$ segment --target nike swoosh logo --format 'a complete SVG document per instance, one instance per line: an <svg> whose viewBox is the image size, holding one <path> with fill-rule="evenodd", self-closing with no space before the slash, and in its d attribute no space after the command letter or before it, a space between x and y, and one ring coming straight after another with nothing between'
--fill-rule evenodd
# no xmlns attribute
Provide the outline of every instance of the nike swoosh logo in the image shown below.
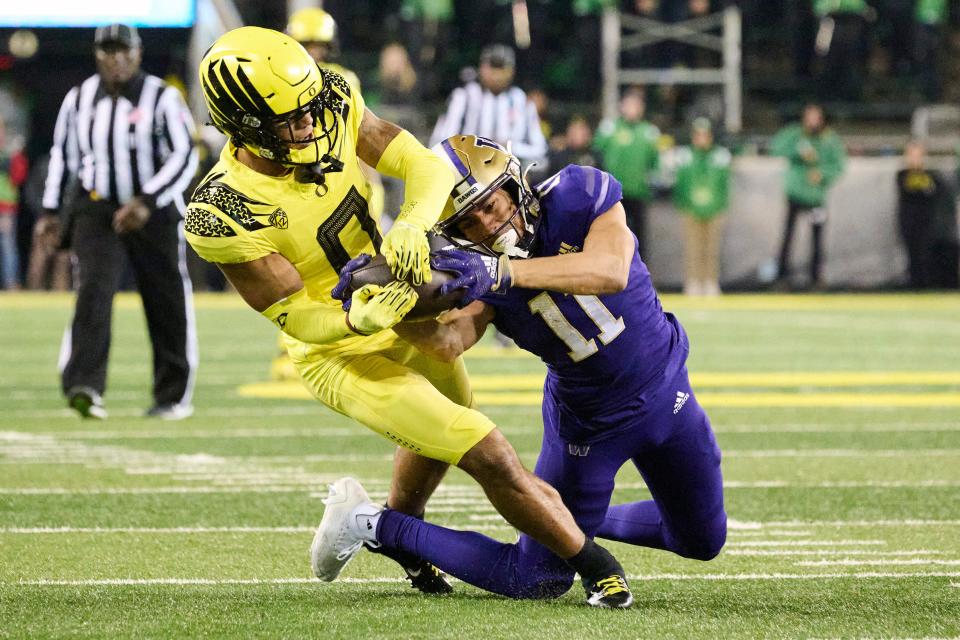
<svg viewBox="0 0 960 640"><path fill-rule="evenodd" d="M408 569L405 569L408 575L413 578L419 577L421 575L422 569L420 568L415 569L411 569L407 568Z"/></svg>

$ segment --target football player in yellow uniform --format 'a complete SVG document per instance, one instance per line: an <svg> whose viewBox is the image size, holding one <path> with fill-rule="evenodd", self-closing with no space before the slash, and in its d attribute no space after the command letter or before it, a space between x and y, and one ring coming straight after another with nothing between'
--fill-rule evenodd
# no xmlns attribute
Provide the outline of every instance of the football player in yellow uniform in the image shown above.
<svg viewBox="0 0 960 640"><path fill-rule="evenodd" d="M352 92L361 93L360 80L354 72L330 60L338 55L337 23L328 12L316 7L307 7L294 12L290 17L285 31L303 46L321 69L332 71L342 76L350 86ZM360 164L371 192L367 198L369 215L375 220L379 221L384 211L384 189L379 174L365 163ZM272 380L299 380L299 375L286 350L281 334L278 341L278 352L271 363L270 376Z"/></svg>
<svg viewBox="0 0 960 640"><path fill-rule="evenodd" d="M186 217L187 238L200 256L218 265L246 302L284 331L288 351L307 387L325 406L357 420L398 445L388 507L417 516L424 512L426 499L453 463L480 482L491 502L506 519L563 558L582 576L591 578L622 569L609 553L584 536L554 489L523 468L513 448L490 420L470 406L471 396L462 359L449 364L434 362L388 329L400 322L416 302L416 294L405 278L416 284L430 278L429 248L425 232L436 223L454 183L453 177L442 161L407 132L375 116L340 75L318 68L302 46L285 34L255 27L242 27L220 37L204 55L198 74L213 124L229 137L218 162L194 192ZM361 159L381 172L405 181L405 199L396 223L383 238L367 209L368 188L358 165ZM366 285L354 293L349 313L330 294L341 268L354 256L377 251L384 255L397 280L385 286ZM318 534L312 551L314 573L331 581L354 553L330 553L337 543ZM331 493L324 517L360 499L348 493Z"/></svg>

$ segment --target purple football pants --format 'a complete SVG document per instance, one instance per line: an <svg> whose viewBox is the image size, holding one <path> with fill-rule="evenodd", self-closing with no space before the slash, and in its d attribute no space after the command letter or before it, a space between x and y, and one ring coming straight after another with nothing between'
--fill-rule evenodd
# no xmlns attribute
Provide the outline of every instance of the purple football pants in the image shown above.
<svg viewBox="0 0 960 640"><path fill-rule="evenodd" d="M665 383L646 405L635 426L588 446L563 441L557 430L557 408L548 395L543 405L544 433L542 449L534 472L556 488L585 535L671 551L684 557L703 560L714 558L725 543L726 529L719 450L707 416L692 392L685 367L672 380ZM574 582L574 570L563 560L525 534L514 544L506 544L474 532L451 530L387 509L379 520L378 539L382 544L418 555L457 578L489 591L515 598L551 598L564 594ZM628 461L634 463L654 499L619 505L609 505L617 472Z"/></svg>

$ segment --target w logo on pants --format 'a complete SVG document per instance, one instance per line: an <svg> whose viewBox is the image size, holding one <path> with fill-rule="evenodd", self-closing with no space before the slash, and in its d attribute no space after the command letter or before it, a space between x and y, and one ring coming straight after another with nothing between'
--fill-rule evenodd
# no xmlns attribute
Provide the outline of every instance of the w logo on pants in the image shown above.
<svg viewBox="0 0 960 640"><path fill-rule="evenodd" d="M589 445L568 444L568 453L573 456L584 457L588 455L590 447Z"/></svg>

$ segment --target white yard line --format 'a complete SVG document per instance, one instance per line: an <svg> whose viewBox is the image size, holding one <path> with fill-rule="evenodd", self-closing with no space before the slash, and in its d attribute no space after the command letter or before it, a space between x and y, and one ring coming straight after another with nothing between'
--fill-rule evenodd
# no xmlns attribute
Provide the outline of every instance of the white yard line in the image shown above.
<svg viewBox="0 0 960 640"><path fill-rule="evenodd" d="M822 546L826 547L837 546L861 546L886 545L888 541L882 540L846 540L785 540L769 541L757 540L737 541L726 543L726 548L737 547L799 547Z"/></svg>
<svg viewBox="0 0 960 640"><path fill-rule="evenodd" d="M902 433L906 431L960 431L960 422L889 422L885 423L834 423L830 424L814 423L786 423L766 426L745 424L739 425L724 425L715 429L715 433L762 434L789 433L816 433L820 434L841 433Z"/></svg>
<svg viewBox="0 0 960 640"><path fill-rule="evenodd" d="M727 425L714 429L717 434L837 433L884 433L960 431L960 423L940 422L891 422L865 424L853 423L825 425L818 423L793 423L767 426L757 425ZM262 437L255 435L237 435L248 429L231 427L201 432L205 435L195 435L193 431L120 430L103 432L72 430L68 429L42 432L57 437L92 439L127 438L155 438L170 439L204 437ZM302 429L275 429L254 427L249 429L263 432L263 437L295 437L300 432L304 435L326 435L377 434L361 426L349 427L325 427L321 423L315 427L306 427ZM34 418L51 418L58 417L74 419L75 415L69 408L40 411L9 411L0 416L0 422L7 417ZM314 413L323 418L322 413L295 407L278 407L269 409L251 408L245 417L251 418L261 415L304 415ZM541 428L515 426L503 428L507 435L541 433ZM141 416L143 411L135 409L110 410L112 416ZM235 414L235 409L202 409L197 413L202 417L215 417L219 411L229 411L231 416Z"/></svg>
<svg viewBox="0 0 960 640"><path fill-rule="evenodd" d="M0 528L0 534L106 534L129 533L168 534L248 533L313 533L316 527L306 526L261 527L253 526L197 527L118 527L114 528L100 527L66 527L12 527Z"/></svg>
<svg viewBox="0 0 960 640"><path fill-rule="evenodd" d="M915 566L919 565L942 566L960 566L960 560L949 559L945 560L938 559L924 558L887 559L873 560L845 558L836 560L800 561L792 563L796 566L812 567L829 566Z"/></svg>
<svg viewBox="0 0 960 640"><path fill-rule="evenodd" d="M761 530L757 531L751 530L739 530L728 523L728 537L743 538L766 537L808 537L814 534L810 531L804 530Z"/></svg>
<svg viewBox="0 0 960 640"><path fill-rule="evenodd" d="M28 488L15 489L7 488L0 488L0 495L139 495L162 494L209 494L252 493L307 493L314 490L315 486L214 486L156 487L125 487L82 489L71 489L60 487Z"/></svg>
<svg viewBox="0 0 960 640"><path fill-rule="evenodd" d="M827 457L882 458L917 457L945 457L960 456L960 449L933 448L929 449L918 449L907 448L903 449L774 449L767 450L761 449L738 449L724 450L722 455L726 458L734 457L741 458L776 458L785 457L796 458Z"/></svg>
<svg viewBox="0 0 960 640"><path fill-rule="evenodd" d="M251 406L247 407L229 408L224 407L200 409L194 416L193 421L207 417L231 417L250 418L261 416L315 415L319 418L325 418L324 410L318 403L301 403L275 407ZM76 419L76 414L70 409L58 409L42 410L20 409L7 410L0 417L0 422L12 419L48 419L55 418ZM124 409L110 408L111 417L142 417L145 410L136 408ZM131 398L141 399L146 403L148 399L145 394L137 394ZM42 399L49 398L49 393L43 393Z"/></svg>
<svg viewBox="0 0 960 640"><path fill-rule="evenodd" d="M266 527L254 526L194 527L72 527L68 526L58 527L0 527L0 535L8 534L12 535L61 534L207 534L234 533L263 533L294 534L313 533L317 527L306 525L295 525L291 526ZM492 531L514 529L511 525L505 523L474 526L470 529L476 531Z"/></svg>
<svg viewBox="0 0 960 640"><path fill-rule="evenodd" d="M799 520L787 521L771 521L761 523L765 527L805 527L809 526L830 527L867 527L882 526L905 527L948 526L960 526L960 520L905 519L884 519L880 520L837 520L803 521Z"/></svg>
<svg viewBox="0 0 960 640"><path fill-rule="evenodd" d="M627 576L632 581L656 581L660 580L675 581L753 581L847 579L960 578L960 572L854 572L852 573L764 573L742 574L652 574ZM178 578L124 578L65 580L50 579L26 580L3 584L23 586L107 586L170 585L174 586L195 585L254 585L323 584L314 578L293 577L291 578L252 579ZM359 584L404 583L404 579L389 577L373 577L371 578L340 578L337 582Z"/></svg>
<svg viewBox="0 0 960 640"><path fill-rule="evenodd" d="M762 557L766 556L781 557L804 556L850 556L848 555L887 557L924 555L942 555L945 551L918 549L920 550L885 551L846 549L841 550L833 549L801 550L767 550L745 549L731 549L723 552L726 556Z"/></svg>
<svg viewBox="0 0 960 640"><path fill-rule="evenodd" d="M183 439L224 439L229 440L255 438L295 438L299 437L312 438L363 436L378 437L376 433L359 425L355 427L262 428L241 428L217 430L192 429L188 431L184 430L141 430L91 431L62 431L48 433L58 438L79 440L146 439L178 440Z"/></svg>

